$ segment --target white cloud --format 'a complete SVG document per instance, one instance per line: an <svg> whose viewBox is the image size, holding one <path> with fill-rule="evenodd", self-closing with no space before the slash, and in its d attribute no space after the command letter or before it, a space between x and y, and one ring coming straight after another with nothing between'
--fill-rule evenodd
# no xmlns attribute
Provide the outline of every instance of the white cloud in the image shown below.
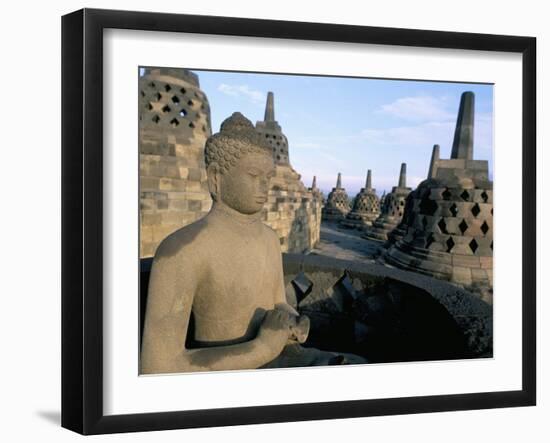
<svg viewBox="0 0 550 443"><path fill-rule="evenodd" d="M245 98L251 101L256 104L261 104L265 102L267 94L265 93L251 88L247 85L231 85L223 83L218 86L218 90L223 93L230 96L237 97Z"/></svg>
<svg viewBox="0 0 550 443"><path fill-rule="evenodd" d="M454 122L429 122L412 126L405 126L381 129L366 129L361 132L367 142L377 146L406 146L412 148L436 144L445 145L449 143L449 138L454 132Z"/></svg>
<svg viewBox="0 0 550 443"><path fill-rule="evenodd" d="M419 96L416 97L406 97L400 98L391 103L383 105L375 112L387 115L407 120L416 121L444 121L456 118L456 115L447 110L447 97Z"/></svg>
<svg viewBox="0 0 550 443"><path fill-rule="evenodd" d="M443 150L449 148L449 153L453 141L455 126L455 117L446 121L431 121L420 123L413 125L385 128L372 128L364 129L361 133L365 140L369 143L376 146L394 146L414 148L430 146L436 144L440 144ZM491 151L493 138L493 131L491 114L487 113L477 115L475 119L474 140L474 157L476 152L482 151L486 156L476 158L486 158L487 153Z"/></svg>

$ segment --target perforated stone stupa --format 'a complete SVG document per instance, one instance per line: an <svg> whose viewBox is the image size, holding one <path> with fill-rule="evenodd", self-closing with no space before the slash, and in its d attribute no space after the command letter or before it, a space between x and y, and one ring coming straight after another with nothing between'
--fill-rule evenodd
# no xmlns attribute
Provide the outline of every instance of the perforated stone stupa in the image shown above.
<svg viewBox="0 0 550 443"><path fill-rule="evenodd" d="M289 156L288 139L283 133L281 127L275 119L274 100L274 96L273 92L268 92L266 106L264 116L264 120L256 122L256 130L267 140L273 151L273 156L276 164L283 165L289 165Z"/></svg>
<svg viewBox="0 0 550 443"><path fill-rule="evenodd" d="M322 211L322 219L328 221L338 221L344 219L346 215L350 210L350 205L348 196L344 188L342 188L342 184L341 173L338 173L336 185L328 195Z"/></svg>
<svg viewBox="0 0 550 443"><path fill-rule="evenodd" d="M373 223L371 227L366 228L363 236L370 239L385 241L388 239L388 234L394 230L402 220L406 199L412 189L406 186L406 164L402 162L401 166L398 185L393 187L391 192L385 196L381 210L381 214Z"/></svg>
<svg viewBox="0 0 550 443"><path fill-rule="evenodd" d="M354 200L352 209L340 223L345 227L361 229L369 225L379 216L380 210L380 202L375 189L372 188L372 174L370 168L368 171L365 185L356 196Z"/></svg>
<svg viewBox="0 0 550 443"><path fill-rule="evenodd" d="M387 252L385 260L392 265L426 274L467 286L492 287L493 243L493 186L488 177L488 162L484 160L473 160L474 95L471 91L462 94L451 155L451 159L439 159L439 145L434 146L428 178L421 183L410 195L410 204L406 209L403 220L405 235L403 239L396 242Z"/></svg>
<svg viewBox="0 0 550 443"><path fill-rule="evenodd" d="M206 182L206 172L204 162L204 144L211 131L209 103L204 93L200 90L198 77L193 73L184 69L146 68L139 80L139 141L140 163L140 257L152 256L161 240L177 229L196 220L206 214L210 208L211 201Z"/></svg>
<svg viewBox="0 0 550 443"><path fill-rule="evenodd" d="M275 162L275 174L270 183L270 189L267 202L264 208L264 222L275 230L279 236L282 251L298 253L306 252L314 247L320 239L320 232L322 201L322 194L318 191L309 190L302 182L300 174L293 169L289 160L289 154L288 141L275 117L274 93L269 91L263 120L256 123L256 129L262 136L266 138L272 148Z"/></svg>

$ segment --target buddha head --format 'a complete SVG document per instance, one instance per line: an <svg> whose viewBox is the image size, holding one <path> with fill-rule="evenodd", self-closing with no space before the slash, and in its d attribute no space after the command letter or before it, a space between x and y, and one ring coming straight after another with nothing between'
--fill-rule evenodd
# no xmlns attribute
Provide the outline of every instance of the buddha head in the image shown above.
<svg viewBox="0 0 550 443"><path fill-rule="evenodd" d="M205 161L207 170L209 191L214 202L222 203L243 214L251 215L260 212L267 199L270 178L273 176L275 167L271 148L256 131L251 122L239 113L234 113L221 124L220 132L210 136L206 142L205 151Z"/></svg>

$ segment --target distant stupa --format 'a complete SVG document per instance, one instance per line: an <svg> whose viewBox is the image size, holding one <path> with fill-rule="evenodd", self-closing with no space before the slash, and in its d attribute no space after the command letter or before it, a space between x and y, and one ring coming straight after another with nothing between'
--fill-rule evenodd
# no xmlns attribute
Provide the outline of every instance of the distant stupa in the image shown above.
<svg viewBox="0 0 550 443"><path fill-rule="evenodd" d="M338 173L336 185L329 194L326 202L322 210L322 220L335 221L342 220L350 210L349 199L347 194L344 188L342 188L342 184L341 173Z"/></svg>
<svg viewBox="0 0 550 443"><path fill-rule="evenodd" d="M280 165L289 165L289 155L288 138L283 134L280 124L275 120L274 97L273 92L268 92L264 116L264 120L256 122L256 130L267 140L273 151L273 157L276 163Z"/></svg>
<svg viewBox="0 0 550 443"><path fill-rule="evenodd" d="M352 210L347 214L345 219L340 222L345 227L362 229L363 228L370 225L378 216L380 207L379 199L376 194L376 190L372 188L372 173L370 169L368 171L365 185L355 197Z"/></svg>
<svg viewBox="0 0 550 443"><path fill-rule="evenodd" d="M388 234L396 228L401 221L403 216L406 199L412 189L406 186L406 163L402 163L400 171L398 185L393 187L391 192L387 194L384 200L380 216L373 222L372 227L366 228L363 236L369 239L384 241L388 240Z"/></svg>

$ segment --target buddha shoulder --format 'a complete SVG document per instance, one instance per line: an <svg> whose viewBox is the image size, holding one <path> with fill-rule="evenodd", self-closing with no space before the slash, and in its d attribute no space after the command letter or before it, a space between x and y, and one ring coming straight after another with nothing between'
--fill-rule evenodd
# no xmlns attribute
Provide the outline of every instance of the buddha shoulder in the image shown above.
<svg viewBox="0 0 550 443"><path fill-rule="evenodd" d="M208 250L208 245L211 241L211 237L208 233L209 227L207 221L203 218L179 229L170 234L160 243L155 254L155 260L174 258L184 255L188 257L193 256L197 258L194 254Z"/></svg>
<svg viewBox="0 0 550 443"><path fill-rule="evenodd" d="M279 237L276 231L269 226L263 223L262 224L263 237L267 239L276 249L278 251L280 251L280 242Z"/></svg>

